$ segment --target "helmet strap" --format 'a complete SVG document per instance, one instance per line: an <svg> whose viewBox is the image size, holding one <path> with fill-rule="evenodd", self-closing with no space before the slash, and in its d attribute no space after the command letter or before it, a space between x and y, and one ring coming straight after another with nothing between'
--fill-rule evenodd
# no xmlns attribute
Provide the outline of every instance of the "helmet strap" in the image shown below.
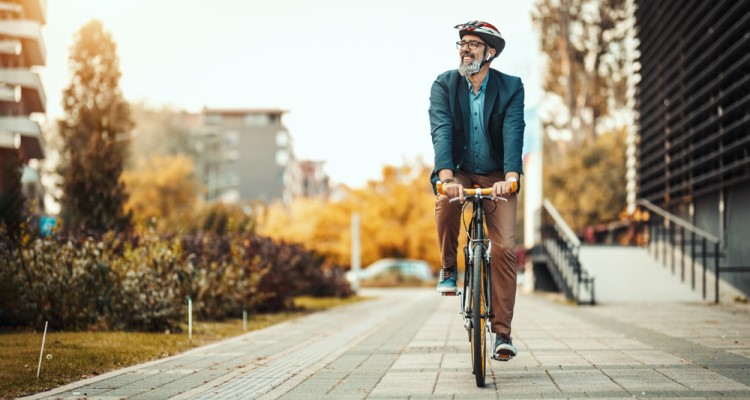
<svg viewBox="0 0 750 400"><path fill-rule="evenodd" d="M484 65L490 62L494 57L492 57L488 59L487 56L488 50L486 46L483 52L482 62L481 62L479 70L471 75L475 75L479 72L480 72Z"/></svg>

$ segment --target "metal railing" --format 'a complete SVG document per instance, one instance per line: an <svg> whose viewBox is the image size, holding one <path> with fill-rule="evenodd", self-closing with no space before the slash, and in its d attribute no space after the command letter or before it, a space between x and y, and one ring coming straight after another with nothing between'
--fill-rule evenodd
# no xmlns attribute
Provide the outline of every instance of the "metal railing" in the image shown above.
<svg viewBox="0 0 750 400"><path fill-rule="evenodd" d="M714 302L719 303L719 285L721 273L742 272L750 272L750 267L729 267L720 265L720 259L726 255L721 251L721 242L719 238L703 230L644 199L638 199L637 205L648 211L650 215L644 226L647 231L648 239L646 246L655 259L671 269L672 274L676 273L677 264L679 263L681 281L685 282L685 273L690 272L691 289L696 290L696 262L700 262L702 295L705 301L707 294L707 272L710 262L713 262L714 285ZM686 263L690 263L687 272Z"/></svg>
<svg viewBox="0 0 750 400"><path fill-rule="evenodd" d="M553 278L556 284L564 293L569 300L573 300L578 304L586 303L595 304L594 277L582 267L579 258L580 241L560 215L550 201L545 199L541 208L542 248L547 258L548 265ZM588 294L588 301L582 301L582 287Z"/></svg>

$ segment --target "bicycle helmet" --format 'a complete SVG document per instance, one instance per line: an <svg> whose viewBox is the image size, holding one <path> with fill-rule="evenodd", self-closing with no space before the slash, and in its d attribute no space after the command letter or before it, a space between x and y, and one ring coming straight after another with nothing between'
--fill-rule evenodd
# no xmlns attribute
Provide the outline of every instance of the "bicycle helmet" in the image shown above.
<svg viewBox="0 0 750 400"><path fill-rule="evenodd" d="M502 37L498 29L493 25L483 21L477 20L457 25L454 27L459 30L459 35L462 40L463 36L469 34L478 36L492 47L496 49L496 53L493 58L496 58L503 50L505 46L505 41Z"/></svg>

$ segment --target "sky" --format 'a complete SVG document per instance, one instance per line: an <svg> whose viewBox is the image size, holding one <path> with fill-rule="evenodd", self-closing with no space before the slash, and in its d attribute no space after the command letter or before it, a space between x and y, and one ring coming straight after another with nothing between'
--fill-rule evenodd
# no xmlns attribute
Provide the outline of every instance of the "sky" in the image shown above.
<svg viewBox="0 0 750 400"><path fill-rule="evenodd" d="M326 169L333 182L362 187L368 180L379 178L383 165L398 165L420 159L432 164L433 156L427 111L431 84L439 73L458 67L459 57L454 44L459 37L454 25L478 18L494 24L506 39L506 48L492 66L508 74L520 76L526 85L526 107L537 106L541 98L540 46L529 16L532 0L503 1L387 0L372 1L336 0L128 0L48 0L47 24L43 29L48 64L40 70L47 97L47 120L54 120L62 116L61 93L69 81L68 54L75 32L92 18L102 21L117 45L122 76L120 86L126 100L196 112L204 108L280 108L288 111L283 121L292 135L294 156L303 159L326 160Z"/></svg>

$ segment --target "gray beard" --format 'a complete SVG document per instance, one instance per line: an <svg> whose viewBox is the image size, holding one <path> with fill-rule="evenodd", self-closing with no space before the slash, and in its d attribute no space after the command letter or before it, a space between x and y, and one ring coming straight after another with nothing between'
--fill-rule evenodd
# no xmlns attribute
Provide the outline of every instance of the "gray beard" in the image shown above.
<svg viewBox="0 0 750 400"><path fill-rule="evenodd" d="M462 62L459 66L458 71L461 76L468 77L480 71L481 65L481 60L476 59L468 65Z"/></svg>

